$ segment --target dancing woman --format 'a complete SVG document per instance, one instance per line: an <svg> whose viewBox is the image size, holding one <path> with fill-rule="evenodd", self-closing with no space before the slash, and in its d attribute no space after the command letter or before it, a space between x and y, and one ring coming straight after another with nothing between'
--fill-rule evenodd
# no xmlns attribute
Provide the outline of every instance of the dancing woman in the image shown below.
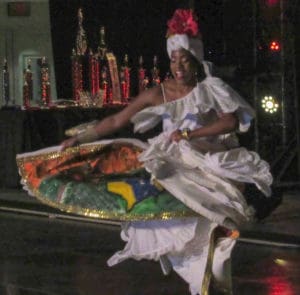
<svg viewBox="0 0 300 295"><path fill-rule="evenodd" d="M138 155L138 160L151 176L151 181L157 183L195 213L197 216L181 216L168 220L149 220L131 221L124 223L121 236L127 243L124 249L118 252L107 261L110 267L128 258L158 260L161 264L162 270L166 275L173 268L189 285L191 295L208 294L209 285L211 281L219 288L230 294L231 290L230 256L238 235L238 228L244 223L253 220L254 210L247 203L243 194L245 184L253 185L266 196L270 196L272 179L268 165L257 154L239 146L235 132L244 132L248 130L254 111L234 90L220 79L212 76L210 63L204 60L202 42L199 35L197 22L191 10L177 9L168 24L167 50L170 58L170 67L173 78L166 81L159 85L140 94L123 110L98 122L95 126L62 142L61 147L63 151L76 145L95 141L133 122L135 132L145 132L163 121L163 132L142 145L144 150Z"/></svg>

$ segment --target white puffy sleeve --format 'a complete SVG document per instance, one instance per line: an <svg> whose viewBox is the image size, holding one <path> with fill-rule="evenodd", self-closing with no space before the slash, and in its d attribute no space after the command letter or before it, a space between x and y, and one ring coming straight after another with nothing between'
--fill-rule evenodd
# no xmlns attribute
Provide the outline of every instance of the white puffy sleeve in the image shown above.
<svg viewBox="0 0 300 295"><path fill-rule="evenodd" d="M164 113L164 109L163 105L159 105L161 106L149 107L135 114L131 119L131 121L134 125L134 132L144 133L145 132L151 129L157 125L162 119L161 115Z"/></svg>
<svg viewBox="0 0 300 295"><path fill-rule="evenodd" d="M210 76L206 78L203 82L197 85L198 89L197 94L201 96L202 104L200 108L204 112L214 109L218 113L231 113L235 112L237 114L239 121L239 132L245 132L249 129L251 121L255 116L255 111L238 93L222 80L219 78Z"/></svg>
<svg viewBox="0 0 300 295"><path fill-rule="evenodd" d="M174 122L184 121L188 114L203 114L208 112L213 109L218 113L236 113L239 120L239 131L244 132L249 129L251 120L255 116L255 112L249 104L234 90L230 86L220 79L209 75L208 64L206 68L207 75L206 79L196 85L192 91L184 97L167 103L152 107L149 107L135 114L131 119L131 121L134 125L134 132L138 132L143 133L153 128L161 121L164 114L168 114Z"/></svg>

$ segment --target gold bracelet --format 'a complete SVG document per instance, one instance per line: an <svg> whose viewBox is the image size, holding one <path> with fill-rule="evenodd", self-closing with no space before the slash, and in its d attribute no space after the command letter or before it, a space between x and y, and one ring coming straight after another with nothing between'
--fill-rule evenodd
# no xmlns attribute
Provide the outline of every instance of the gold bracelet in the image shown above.
<svg viewBox="0 0 300 295"><path fill-rule="evenodd" d="M76 138L79 143L86 143L94 141L98 139L98 134L95 129L94 127L90 127L85 130L85 131L81 132L75 136L77 137Z"/></svg>
<svg viewBox="0 0 300 295"><path fill-rule="evenodd" d="M77 125L71 128L66 130L65 133L66 136L71 137L78 135L80 133L85 131L89 128L91 128L95 126L99 121L95 120L93 120L93 121L85 123L83 123L79 125Z"/></svg>
<svg viewBox="0 0 300 295"><path fill-rule="evenodd" d="M185 128L181 130L181 134L182 138L188 141L190 140L190 131L192 131L188 128Z"/></svg>

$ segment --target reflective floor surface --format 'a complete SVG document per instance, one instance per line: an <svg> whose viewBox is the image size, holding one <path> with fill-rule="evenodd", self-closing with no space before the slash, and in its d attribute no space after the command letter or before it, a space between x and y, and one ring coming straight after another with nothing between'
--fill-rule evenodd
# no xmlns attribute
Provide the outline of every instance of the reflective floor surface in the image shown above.
<svg viewBox="0 0 300 295"><path fill-rule="evenodd" d="M168 276L164 276L160 269L159 263L144 261L127 261L111 268L106 266L106 261L114 252L123 247L123 243L119 237L119 226L105 225L54 218L33 216L26 214L19 214L0 211L0 295L185 295L189 294L187 286L174 272ZM242 240L238 242L233 254L233 275L234 295L300 295L300 248L295 245L280 247L271 244L265 245Z"/></svg>
<svg viewBox="0 0 300 295"><path fill-rule="evenodd" d="M106 266L106 260L114 253L124 245L119 236L120 230L119 226L92 222L86 219L63 215L59 212L43 205L27 195L24 191L0 191L0 295L189 295L187 284L173 272L168 277L162 274L159 263L147 261L138 261L129 260L111 268ZM233 281L234 295L300 295L300 192L295 191L284 195L282 202L268 217L257 223L249 225L242 229L242 234L234 250L232 259L233 269ZM216 292L209 295L222 295Z"/></svg>

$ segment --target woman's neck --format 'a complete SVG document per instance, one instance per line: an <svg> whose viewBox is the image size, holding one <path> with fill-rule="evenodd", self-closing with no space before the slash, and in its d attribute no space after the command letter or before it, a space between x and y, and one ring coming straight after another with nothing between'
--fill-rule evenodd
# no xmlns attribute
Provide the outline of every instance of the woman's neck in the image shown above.
<svg viewBox="0 0 300 295"><path fill-rule="evenodd" d="M177 83L174 79L170 80L166 84L164 81L166 96L168 101L175 100L185 96L192 91L195 86L196 86L196 82L190 83L183 83L185 84Z"/></svg>
<svg viewBox="0 0 300 295"><path fill-rule="evenodd" d="M196 86L196 80L192 80L187 82L181 83L175 80L173 81L175 82L174 85L175 91L181 93L188 92Z"/></svg>

